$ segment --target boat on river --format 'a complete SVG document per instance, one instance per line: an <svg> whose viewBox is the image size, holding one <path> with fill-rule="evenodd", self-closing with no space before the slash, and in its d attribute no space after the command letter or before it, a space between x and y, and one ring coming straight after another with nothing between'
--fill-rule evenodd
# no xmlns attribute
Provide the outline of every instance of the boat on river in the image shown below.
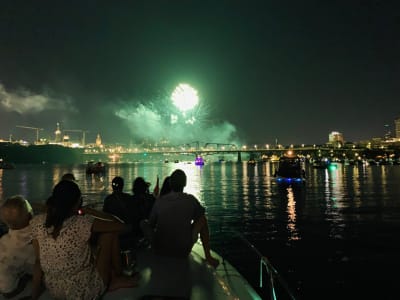
<svg viewBox="0 0 400 300"><path fill-rule="evenodd" d="M278 183L301 183L305 182L305 171L302 165L301 159L300 157L290 152L280 157L278 165L278 169L276 171L274 175Z"/></svg>
<svg viewBox="0 0 400 300"><path fill-rule="evenodd" d="M204 164L204 160L202 156L198 155L197 157L196 155L195 164L195 165L199 166L203 166Z"/></svg>
<svg viewBox="0 0 400 300"><path fill-rule="evenodd" d="M103 162L99 162L89 161L86 166L86 174L101 174L105 173L106 167L104 163Z"/></svg>
<svg viewBox="0 0 400 300"><path fill-rule="evenodd" d="M312 163L312 167L316 169L326 169L330 166L331 162L330 159L329 159L325 157L319 157L315 159L313 159Z"/></svg>
<svg viewBox="0 0 400 300"><path fill-rule="evenodd" d="M139 287L120 289L105 294L102 299L106 300L121 299L125 300L136 299L188 299L195 300L212 299L216 300L228 299L255 300L262 299L243 276L226 260L213 251L213 256L219 259L220 263L218 267L214 268L208 265L205 260L201 243L197 242L194 246L188 259L164 257L157 256L148 248L138 251L137 256L137 263L134 270L140 273ZM29 282L23 293L11 299L19 299L22 297L30 295L31 287L31 282ZM45 291L40 298L44 300L51 299L49 293Z"/></svg>
<svg viewBox="0 0 400 300"><path fill-rule="evenodd" d="M15 165L13 163L7 162L2 159L0 159L0 169L14 169L15 167Z"/></svg>

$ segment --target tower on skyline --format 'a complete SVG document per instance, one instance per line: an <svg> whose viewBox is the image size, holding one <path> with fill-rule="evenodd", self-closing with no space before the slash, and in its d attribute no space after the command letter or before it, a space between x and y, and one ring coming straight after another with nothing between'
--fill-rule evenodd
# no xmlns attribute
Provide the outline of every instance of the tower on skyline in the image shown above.
<svg viewBox="0 0 400 300"><path fill-rule="evenodd" d="M396 139L400 139L400 117L397 117L394 122L395 124L395 135Z"/></svg>
<svg viewBox="0 0 400 300"><path fill-rule="evenodd" d="M55 143L59 143L62 142L61 132L60 127L60 125L57 121L57 127L55 133Z"/></svg>
<svg viewBox="0 0 400 300"><path fill-rule="evenodd" d="M339 132L335 131L332 131L329 135L329 142L327 142L335 147L339 147L343 146L344 142L343 134Z"/></svg>
<svg viewBox="0 0 400 300"><path fill-rule="evenodd" d="M97 134L96 140L96 144L99 148L102 144L102 141L100 135L101 134Z"/></svg>

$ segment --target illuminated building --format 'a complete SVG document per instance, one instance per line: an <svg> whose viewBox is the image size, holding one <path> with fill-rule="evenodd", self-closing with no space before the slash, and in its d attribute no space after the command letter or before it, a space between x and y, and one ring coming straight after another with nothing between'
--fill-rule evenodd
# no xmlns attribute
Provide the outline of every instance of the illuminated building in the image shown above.
<svg viewBox="0 0 400 300"><path fill-rule="evenodd" d="M96 146L100 147L102 145L102 141L100 135L101 134L97 134L96 141Z"/></svg>
<svg viewBox="0 0 400 300"><path fill-rule="evenodd" d="M55 143L60 143L62 140L61 134L60 125L61 124L57 123L57 128L55 132Z"/></svg>
<svg viewBox="0 0 400 300"><path fill-rule="evenodd" d="M400 139L400 117L399 117L394 121L395 123L395 135L396 139Z"/></svg>
<svg viewBox="0 0 400 300"><path fill-rule="evenodd" d="M333 145L335 147L339 147L343 146L344 142L343 134L339 132L335 131L332 131L329 135L329 140L328 144Z"/></svg>

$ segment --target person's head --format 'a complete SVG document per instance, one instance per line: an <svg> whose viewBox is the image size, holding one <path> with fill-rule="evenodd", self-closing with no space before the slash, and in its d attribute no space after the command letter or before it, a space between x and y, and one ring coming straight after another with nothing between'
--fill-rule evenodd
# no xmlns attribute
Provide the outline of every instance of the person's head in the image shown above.
<svg viewBox="0 0 400 300"><path fill-rule="evenodd" d="M145 181L143 177L136 177L133 183L132 190L133 194L144 194L148 192L149 184Z"/></svg>
<svg viewBox="0 0 400 300"><path fill-rule="evenodd" d="M76 181L75 176L71 173L66 173L62 176L61 180L65 180Z"/></svg>
<svg viewBox="0 0 400 300"><path fill-rule="evenodd" d="M186 185L186 175L183 170L179 169L177 169L171 174L170 179L170 184L172 191L178 192L182 192L184 188Z"/></svg>
<svg viewBox="0 0 400 300"><path fill-rule="evenodd" d="M160 191L160 195L158 196L162 196L169 193L170 191L171 193L170 176L166 176L162 184L161 190Z"/></svg>
<svg viewBox="0 0 400 300"><path fill-rule="evenodd" d="M23 196L19 195L15 195L7 199L4 203L0 209L0 217L5 224L11 229L16 230L24 228L29 225L29 221L30 221L33 215L33 211L31 206L27 200Z"/></svg>
<svg viewBox="0 0 400 300"><path fill-rule="evenodd" d="M75 214L82 204L82 200L81 193L79 186L73 181L67 180L61 180L53 189L52 195L48 199L46 203L47 207L47 214L46 219L45 226L48 227L54 226L56 228L60 227L66 219Z"/></svg>
<svg viewBox="0 0 400 300"><path fill-rule="evenodd" d="M122 177L117 176L113 178L112 183L112 187L113 191L122 191L124 186L124 181Z"/></svg>

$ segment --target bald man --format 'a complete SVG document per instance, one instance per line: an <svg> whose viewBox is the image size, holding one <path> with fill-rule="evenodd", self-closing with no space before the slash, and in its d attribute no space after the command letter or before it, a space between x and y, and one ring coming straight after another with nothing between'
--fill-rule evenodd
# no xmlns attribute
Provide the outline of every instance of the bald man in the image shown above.
<svg viewBox="0 0 400 300"><path fill-rule="evenodd" d="M8 233L4 235L0 238L0 293L7 298L13 297L24 289L25 278L27 274L32 274L33 267L35 259L34 250L31 241L31 229L29 224L33 215L32 208L28 201L23 196L18 195L8 198L0 208L0 219L8 226Z"/></svg>

